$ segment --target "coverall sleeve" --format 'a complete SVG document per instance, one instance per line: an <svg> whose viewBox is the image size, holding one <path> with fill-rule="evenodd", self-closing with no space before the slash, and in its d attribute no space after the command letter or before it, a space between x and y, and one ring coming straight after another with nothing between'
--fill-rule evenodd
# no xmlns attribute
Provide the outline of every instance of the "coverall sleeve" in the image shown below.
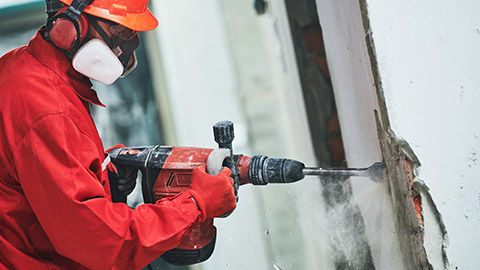
<svg viewBox="0 0 480 270"><path fill-rule="evenodd" d="M44 118L30 130L14 151L14 159L20 184L39 222L58 253L91 269L138 269L145 266L166 251L177 246L192 226L198 223L200 212L188 192L182 193L173 199L160 201L155 204L144 204L133 210L123 203L112 203L103 186L99 175L95 174L103 160L99 160L99 152L93 140L81 131L69 117L63 114L52 114Z"/></svg>

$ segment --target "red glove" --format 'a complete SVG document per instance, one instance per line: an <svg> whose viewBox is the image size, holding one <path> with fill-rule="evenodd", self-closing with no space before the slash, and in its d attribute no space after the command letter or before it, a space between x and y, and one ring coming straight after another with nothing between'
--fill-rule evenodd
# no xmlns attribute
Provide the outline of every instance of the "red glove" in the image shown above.
<svg viewBox="0 0 480 270"><path fill-rule="evenodd" d="M204 165L194 169L192 175L192 182L190 187L190 191L202 214L201 219L202 223L207 218L212 218L221 216L226 213L231 212L236 206L236 199L233 186L234 182L230 176L231 174L231 170L225 167L218 175L211 175L206 172L206 165Z"/></svg>

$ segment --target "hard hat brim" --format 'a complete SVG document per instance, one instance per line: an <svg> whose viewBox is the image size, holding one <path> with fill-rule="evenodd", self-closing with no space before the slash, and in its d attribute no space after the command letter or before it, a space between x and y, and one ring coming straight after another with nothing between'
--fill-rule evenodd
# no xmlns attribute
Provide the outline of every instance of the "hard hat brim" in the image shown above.
<svg viewBox="0 0 480 270"><path fill-rule="evenodd" d="M84 10L85 13L120 24L126 27L136 31L147 31L155 29L158 25L158 21L147 7L143 12L139 13L133 13L126 10L119 9L118 11L101 8L100 5L95 5L95 1L92 5L88 5ZM71 5L72 0L58 0L67 5Z"/></svg>
<svg viewBox="0 0 480 270"><path fill-rule="evenodd" d="M84 11L84 12L89 14L95 16L120 24L130 29L137 31L147 31L155 29L158 25L158 21L148 8L144 13L127 13L124 15L117 15L111 14L109 10L99 8L95 7L87 6Z"/></svg>

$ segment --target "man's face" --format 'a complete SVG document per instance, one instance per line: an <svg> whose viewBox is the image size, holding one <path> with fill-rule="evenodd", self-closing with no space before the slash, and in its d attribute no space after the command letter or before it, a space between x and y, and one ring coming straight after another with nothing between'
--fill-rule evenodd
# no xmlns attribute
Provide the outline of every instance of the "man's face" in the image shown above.
<svg viewBox="0 0 480 270"><path fill-rule="evenodd" d="M137 35L137 31L132 30L119 24L99 19L96 20L98 24L107 35L112 39L116 39L131 40ZM101 35L96 30L90 22L89 33L87 37L87 41L93 38L103 39Z"/></svg>
<svg viewBox="0 0 480 270"><path fill-rule="evenodd" d="M90 40L94 38L103 39L100 35L95 29L91 23L89 25L89 29L86 41ZM101 28L110 36L108 37L112 37L113 34L107 29L109 28L107 23L99 20L98 23Z"/></svg>
<svg viewBox="0 0 480 270"><path fill-rule="evenodd" d="M117 56L124 67L124 74L133 68L135 64L134 50L138 47L139 43L138 35L137 31L132 30L119 24L94 17L90 17L90 29L86 41L90 40L94 38L104 40L108 45L116 56Z"/></svg>

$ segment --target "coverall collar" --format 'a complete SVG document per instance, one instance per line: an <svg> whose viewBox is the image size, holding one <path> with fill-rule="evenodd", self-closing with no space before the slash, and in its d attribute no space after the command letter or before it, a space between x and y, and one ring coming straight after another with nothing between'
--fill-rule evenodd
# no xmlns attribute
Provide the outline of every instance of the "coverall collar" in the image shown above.
<svg viewBox="0 0 480 270"><path fill-rule="evenodd" d="M82 100L101 106L105 107L105 105L101 103L95 91L91 88L92 84L89 78L79 73L74 69L70 60L58 49L47 41L43 39L44 30L40 29L34 38L32 38L27 46L27 50L31 53L31 55L48 68L59 75L73 90Z"/></svg>

